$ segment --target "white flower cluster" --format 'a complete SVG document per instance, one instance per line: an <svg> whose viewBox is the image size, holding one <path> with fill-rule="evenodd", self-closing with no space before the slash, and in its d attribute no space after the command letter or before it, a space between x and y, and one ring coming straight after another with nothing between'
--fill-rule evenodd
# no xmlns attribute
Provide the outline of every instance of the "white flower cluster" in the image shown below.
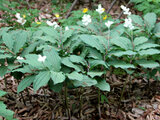
<svg viewBox="0 0 160 120"><path fill-rule="evenodd" d="M17 60L24 60L24 58L19 56L18 55Z"/></svg>
<svg viewBox="0 0 160 120"><path fill-rule="evenodd" d="M124 27L126 27L130 29L131 30L135 29L134 28L133 24L132 23L132 19L130 18L126 18L125 20Z"/></svg>
<svg viewBox="0 0 160 120"><path fill-rule="evenodd" d="M128 10L131 10L123 5L121 5L121 9L125 12L122 13L126 15L131 15L131 12Z"/></svg>
<svg viewBox="0 0 160 120"><path fill-rule="evenodd" d="M48 21L46 22L49 26L53 26L54 28L55 29L59 27L60 26L56 23L58 22L54 22Z"/></svg>
<svg viewBox="0 0 160 120"><path fill-rule="evenodd" d="M82 22L86 27L90 22L91 24L92 19L91 21L91 16L86 14L82 17Z"/></svg>
<svg viewBox="0 0 160 120"><path fill-rule="evenodd" d="M45 62L46 56L44 56L38 55L38 61L41 62Z"/></svg>
<svg viewBox="0 0 160 120"><path fill-rule="evenodd" d="M24 25L26 22L26 20L20 16L20 13L16 13L15 17L18 19L16 21L22 25Z"/></svg>
<svg viewBox="0 0 160 120"><path fill-rule="evenodd" d="M130 29L131 30L135 29L134 28L133 24L132 23L132 19L129 17L131 14L130 10L129 12L130 9L122 5L121 4L121 8L124 12L123 13L129 16L128 17L128 18L125 19L124 27L126 27Z"/></svg>

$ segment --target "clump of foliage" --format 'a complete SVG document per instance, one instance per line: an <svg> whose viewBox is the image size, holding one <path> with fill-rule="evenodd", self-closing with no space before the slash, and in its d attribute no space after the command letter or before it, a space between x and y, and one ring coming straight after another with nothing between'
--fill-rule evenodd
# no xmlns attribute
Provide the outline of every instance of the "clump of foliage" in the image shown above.
<svg viewBox="0 0 160 120"><path fill-rule="evenodd" d="M159 17L160 13L160 9L159 8L160 4L160 0L132 0L132 2L136 5L134 6L138 11L142 11L144 15L145 14L149 12L153 12L157 14Z"/></svg>
<svg viewBox="0 0 160 120"><path fill-rule="evenodd" d="M103 20L103 15L104 9L100 4L95 12L97 12L95 17L89 14L82 14L82 18L75 24L68 26L67 29L60 26L55 22L48 21L48 26L38 27L35 31L17 30L12 30L12 28L4 28L0 29L0 65L1 63L0 72L0 76L4 76L5 74L10 73L17 79L20 80L17 90L18 93L22 92L28 87L33 85L34 92L38 90L42 87L48 85L49 88L55 92L60 92L64 88L66 108L68 109L68 98L67 89L78 88L82 88L94 86L98 91L98 99L99 111L100 109L100 99L104 97L100 91L110 92L110 86L106 79L106 72L112 68L117 70L121 69L131 76L138 69L154 69L159 70L159 61L152 58L155 56L160 56L159 44L155 42L158 39L160 31L159 23L155 23L157 18L155 13L147 13L143 18L137 15L133 15L128 11L124 13L128 15L124 23L120 23L111 19L107 19ZM9 65L5 65L5 60ZM69 116L69 109L68 114Z"/></svg>

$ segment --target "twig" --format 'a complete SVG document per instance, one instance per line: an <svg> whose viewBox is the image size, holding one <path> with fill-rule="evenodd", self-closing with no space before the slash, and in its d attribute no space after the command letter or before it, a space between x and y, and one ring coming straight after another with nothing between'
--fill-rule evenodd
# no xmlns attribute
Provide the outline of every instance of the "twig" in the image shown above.
<svg viewBox="0 0 160 120"><path fill-rule="evenodd" d="M123 10L117 18L118 19L120 19L121 15L122 17L123 12ZM126 7L128 7L131 1L131 0L127 3Z"/></svg>
<svg viewBox="0 0 160 120"><path fill-rule="evenodd" d="M79 0L74 0L73 4L72 5L67 14L65 18L66 20L68 18L72 10L78 1Z"/></svg>
<svg viewBox="0 0 160 120"><path fill-rule="evenodd" d="M107 10L107 14L109 14L109 13L116 2L118 0L114 0L111 4L110 8Z"/></svg>

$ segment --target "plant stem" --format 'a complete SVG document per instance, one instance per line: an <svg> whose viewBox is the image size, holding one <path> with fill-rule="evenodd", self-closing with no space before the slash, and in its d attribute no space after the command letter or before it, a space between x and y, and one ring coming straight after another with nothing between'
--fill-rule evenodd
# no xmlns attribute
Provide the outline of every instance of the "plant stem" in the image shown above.
<svg viewBox="0 0 160 120"><path fill-rule="evenodd" d="M67 100L68 93L67 95L68 91L67 86L67 82L65 82L65 93L64 91L65 95L65 105L67 112L67 113L69 120L71 119L70 111L68 105L68 98Z"/></svg>
<svg viewBox="0 0 160 120"><path fill-rule="evenodd" d="M81 86L80 91L80 97L79 95L80 103L80 116L81 120L83 120L82 105L83 105L83 88Z"/></svg>
<svg viewBox="0 0 160 120"><path fill-rule="evenodd" d="M100 101L101 103L100 97L101 93L100 95L100 89L98 89L98 106L99 118L101 118L101 110Z"/></svg>

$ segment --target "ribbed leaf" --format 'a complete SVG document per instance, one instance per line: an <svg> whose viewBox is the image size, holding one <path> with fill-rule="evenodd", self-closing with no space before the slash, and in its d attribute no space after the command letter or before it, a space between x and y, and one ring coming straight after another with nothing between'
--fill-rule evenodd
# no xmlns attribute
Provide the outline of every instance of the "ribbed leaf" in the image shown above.
<svg viewBox="0 0 160 120"><path fill-rule="evenodd" d="M62 59L62 64L63 64L68 67L72 68L79 72L80 71L82 70L77 66L72 63L69 58L70 57L67 57Z"/></svg>
<svg viewBox="0 0 160 120"><path fill-rule="evenodd" d="M82 81L83 79L83 75L79 73L74 71L75 72L73 72L69 74L67 74L67 77L71 80L75 80Z"/></svg>
<svg viewBox="0 0 160 120"><path fill-rule="evenodd" d="M30 86L31 84L31 82L32 84L35 78L35 74L34 76L28 76L23 79L19 84L17 89L17 93L19 93L25 89L26 88Z"/></svg>
<svg viewBox="0 0 160 120"><path fill-rule="evenodd" d="M95 71L91 71L87 73L89 76L93 78L97 76L100 77L106 72Z"/></svg>
<svg viewBox="0 0 160 120"><path fill-rule="evenodd" d="M103 60L101 59L103 59L102 54L95 49L91 48L89 49L89 53L88 57L95 59Z"/></svg>
<svg viewBox="0 0 160 120"><path fill-rule="evenodd" d="M144 44L136 46L135 49L137 51L138 51L150 48L154 48L160 46L160 45L151 43L144 43Z"/></svg>
<svg viewBox="0 0 160 120"><path fill-rule="evenodd" d="M94 79L89 78L88 76L84 76L82 81L78 81L78 80L73 81L74 86L77 87L81 86L84 87L95 85L97 84L97 81Z"/></svg>
<svg viewBox="0 0 160 120"><path fill-rule="evenodd" d="M111 53L111 55L117 56L120 57L124 55L129 55L129 56L133 55L137 55L135 54L137 53L130 50L126 50L128 51L116 51Z"/></svg>
<svg viewBox="0 0 160 120"><path fill-rule="evenodd" d="M39 74L35 76L35 78L33 82L33 87L36 92L40 87L45 86L48 82L50 78L50 73L51 75L50 71L41 71L43 72L39 72Z"/></svg>
<svg viewBox="0 0 160 120"><path fill-rule="evenodd" d="M62 72L58 72L50 71L51 72L51 76L52 80L54 83L54 85L60 83L62 83L65 79L65 77L63 73Z"/></svg>
<svg viewBox="0 0 160 120"><path fill-rule="evenodd" d="M74 55L71 55L70 57L70 61L74 63L81 63L82 65L86 65L87 64L83 57Z"/></svg>
<svg viewBox="0 0 160 120"><path fill-rule="evenodd" d="M44 64L51 70L58 71L56 72L60 71L61 67L61 59L58 54L56 50L54 49L47 49L43 51L43 53L47 58Z"/></svg>
<svg viewBox="0 0 160 120"><path fill-rule="evenodd" d="M96 37L89 35L84 35L86 34L82 35L81 34L80 38L84 43L91 47L95 48L101 52L102 53L104 53L105 52L104 47L101 43L100 45L100 41L99 43L98 39L96 39Z"/></svg>
<svg viewBox="0 0 160 120"><path fill-rule="evenodd" d="M125 49L126 50L132 49L132 45L130 40L128 38L122 37L116 37L118 38L111 39L111 43L115 45L120 47L121 48Z"/></svg>
<svg viewBox="0 0 160 120"><path fill-rule="evenodd" d="M22 48L27 40L27 32L23 32L25 31L21 32L18 32L16 35L14 46L13 51L15 52L13 53L18 53L20 49L21 48Z"/></svg>
<svg viewBox="0 0 160 120"><path fill-rule="evenodd" d="M34 54L29 54L24 57L27 59L23 60L18 60L19 62L23 62L28 64L36 68L40 69L45 67L42 63L38 61L38 55Z"/></svg>
<svg viewBox="0 0 160 120"><path fill-rule="evenodd" d="M135 68L134 65L127 63L126 63L123 61L112 61L107 64L109 64L115 67L116 68L120 68L124 69L131 68Z"/></svg>
<svg viewBox="0 0 160 120"><path fill-rule="evenodd" d="M45 41L46 42L50 42L54 44L56 43L56 41L53 37L49 36L38 36L40 37L35 37L35 39L39 39Z"/></svg>
<svg viewBox="0 0 160 120"><path fill-rule="evenodd" d="M145 68L153 68L160 67L159 63L158 63L154 61L153 61L149 60L151 61L143 60L137 60L136 63Z"/></svg>
<svg viewBox="0 0 160 120"><path fill-rule="evenodd" d="M100 90L104 91L108 91L109 93L110 89L110 85L104 80L102 80L98 82L95 86L99 88Z"/></svg>
<svg viewBox="0 0 160 120"><path fill-rule="evenodd" d="M11 50L13 49L14 40L12 39L12 35L8 33L4 33L2 37L3 41L7 47Z"/></svg>
<svg viewBox="0 0 160 120"><path fill-rule="evenodd" d="M40 27L41 30L48 35L49 35L57 39L58 39L59 35L59 33L52 27Z"/></svg>
<svg viewBox="0 0 160 120"><path fill-rule="evenodd" d="M108 68L107 64L102 60L89 60L90 65L90 69L94 69L93 68L98 66L101 65L102 65L106 68Z"/></svg>
<svg viewBox="0 0 160 120"><path fill-rule="evenodd" d="M63 42L64 42L70 37L71 37L74 31L70 29L66 31L65 30L63 37Z"/></svg>
<svg viewBox="0 0 160 120"><path fill-rule="evenodd" d="M133 22L134 23L139 26L143 26L144 24L143 20L140 16L136 15L130 15L131 18Z"/></svg>
<svg viewBox="0 0 160 120"><path fill-rule="evenodd" d="M154 13L147 13L144 17L144 21L149 30L150 32L151 30L154 26L156 22L156 14Z"/></svg>
<svg viewBox="0 0 160 120"><path fill-rule="evenodd" d="M149 55L160 54L160 50L156 49L149 49L145 50L142 50L138 52L140 55Z"/></svg>
<svg viewBox="0 0 160 120"><path fill-rule="evenodd" d="M133 40L135 41L133 42L135 46L142 44L148 41L148 38L144 37L137 37Z"/></svg>

